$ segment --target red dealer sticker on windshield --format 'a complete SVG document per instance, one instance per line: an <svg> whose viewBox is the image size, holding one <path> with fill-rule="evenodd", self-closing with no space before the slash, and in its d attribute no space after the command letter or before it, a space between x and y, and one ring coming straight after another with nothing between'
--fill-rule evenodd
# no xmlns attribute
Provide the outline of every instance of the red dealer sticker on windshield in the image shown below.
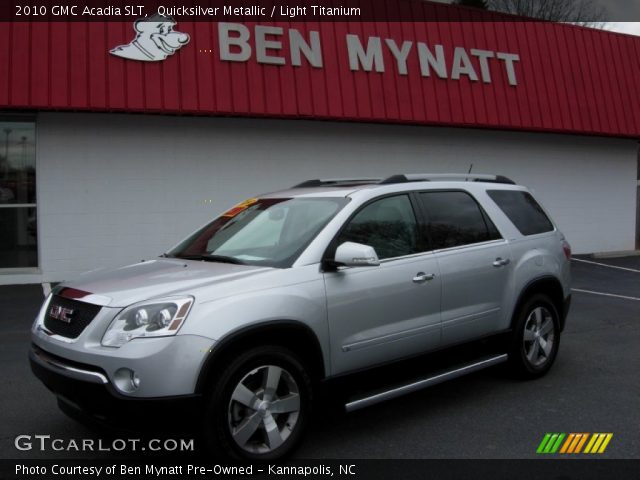
<svg viewBox="0 0 640 480"><path fill-rule="evenodd" d="M258 202L258 199L254 198L250 198L240 203L233 207L222 215L224 217L234 217L240 213L245 210L250 206Z"/></svg>

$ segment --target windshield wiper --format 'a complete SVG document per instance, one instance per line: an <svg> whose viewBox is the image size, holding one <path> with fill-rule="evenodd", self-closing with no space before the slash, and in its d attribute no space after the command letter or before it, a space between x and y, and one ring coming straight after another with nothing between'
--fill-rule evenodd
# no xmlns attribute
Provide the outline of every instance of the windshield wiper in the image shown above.
<svg viewBox="0 0 640 480"><path fill-rule="evenodd" d="M196 254L194 255L166 255L167 258L175 258L189 260L199 260L215 262L224 263L236 264L241 265L246 265L246 263L234 257L221 255L209 254Z"/></svg>
<svg viewBox="0 0 640 480"><path fill-rule="evenodd" d="M219 255L211 254L203 254L198 257L202 260L215 262L226 263L242 265L246 263L234 257L230 256Z"/></svg>

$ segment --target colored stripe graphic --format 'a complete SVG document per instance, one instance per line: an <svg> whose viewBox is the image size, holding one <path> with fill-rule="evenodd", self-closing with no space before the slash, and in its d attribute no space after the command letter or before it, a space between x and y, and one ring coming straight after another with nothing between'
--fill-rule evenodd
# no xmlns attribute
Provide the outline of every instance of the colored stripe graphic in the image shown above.
<svg viewBox="0 0 640 480"><path fill-rule="evenodd" d="M576 447L576 451L575 449L574 453L581 453L583 447L589 436L589 434L587 433L583 433L580 441Z"/></svg>
<svg viewBox="0 0 640 480"><path fill-rule="evenodd" d="M613 433L607 433L604 441L600 447L600 448L598 451L599 454L604 453L604 452L606 449L613 436Z"/></svg>
<svg viewBox="0 0 640 480"><path fill-rule="evenodd" d="M546 433L538 447L536 452L539 454L553 454L557 453L564 454L578 454L582 453L589 454L600 454L605 451L613 436L613 433L596 433L592 434L586 433Z"/></svg>
<svg viewBox="0 0 640 480"><path fill-rule="evenodd" d="M599 434L594 434L592 438L586 448L584 453L588 453L592 454L599 453L597 454L603 453L606 449L613 436L613 433L597 433Z"/></svg>
<svg viewBox="0 0 640 480"><path fill-rule="evenodd" d="M573 441L576 435L575 433L570 433L562 447L559 453L562 454L566 453L569 447Z"/></svg>
<svg viewBox="0 0 640 480"><path fill-rule="evenodd" d="M555 433L553 434L552 434L544 449L543 453L552 453L551 450L559 434Z"/></svg>
<svg viewBox="0 0 640 480"><path fill-rule="evenodd" d="M544 437L539 446L537 450L538 455L539 454L544 452L544 449L551 436L551 434L550 433L546 433Z"/></svg>
<svg viewBox="0 0 640 480"><path fill-rule="evenodd" d="M567 453L571 454L575 452L576 454L577 452L576 450L578 445L583 439L583 434L579 433L574 435L574 439L568 449Z"/></svg>
<svg viewBox="0 0 640 480"><path fill-rule="evenodd" d="M555 454L559 448L563 439L565 438L565 434L564 433L560 433L557 438L556 442L555 443L551 449L549 453Z"/></svg>
<svg viewBox="0 0 640 480"><path fill-rule="evenodd" d="M556 453L560 446L565 436L565 433L547 433L544 437L537 449L537 453L550 454Z"/></svg>
<svg viewBox="0 0 640 480"><path fill-rule="evenodd" d="M585 453L590 453L592 448L598 437L598 434L593 434L585 449Z"/></svg>

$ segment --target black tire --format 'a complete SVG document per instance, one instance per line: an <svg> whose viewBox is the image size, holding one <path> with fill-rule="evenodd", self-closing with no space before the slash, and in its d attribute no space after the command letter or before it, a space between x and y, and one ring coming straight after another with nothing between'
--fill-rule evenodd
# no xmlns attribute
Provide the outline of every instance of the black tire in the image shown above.
<svg viewBox="0 0 640 480"><path fill-rule="evenodd" d="M206 397L204 435L209 451L213 454L222 454L228 458L258 461L270 461L282 458L292 453L299 444L305 429L310 420L313 399L311 379L301 360L291 350L278 346L264 346L253 348L229 360L229 364L221 365L223 370L211 384ZM297 392L300 408L297 412L273 413L270 408L278 409L266 400L271 397L274 404L280 401L280 407L284 408L283 400L294 400ZM259 386L261 381L263 386L271 372L276 372L281 368L277 387L272 396ZM242 393L241 383L253 394L251 408L232 398L235 392ZM240 432L240 426L252 423L248 431L260 422L243 446L237 441L243 441L245 432ZM278 445L277 438L274 433L274 424L282 443ZM274 444L276 448L271 448L272 438ZM270 438L267 431L275 436Z"/></svg>
<svg viewBox="0 0 640 480"><path fill-rule="evenodd" d="M527 379L537 378L547 373L552 366L557 355L560 342L560 321L558 311L549 297L543 294L536 294L527 299L515 313L513 327L514 328L509 350L509 363L511 371L520 378ZM551 322L550 325L552 337L545 336L548 328L547 321ZM545 330L541 329L536 332L536 324L539 328L540 324L545 325ZM551 350L545 351L547 343L551 343ZM542 318L542 322L538 322L537 318Z"/></svg>

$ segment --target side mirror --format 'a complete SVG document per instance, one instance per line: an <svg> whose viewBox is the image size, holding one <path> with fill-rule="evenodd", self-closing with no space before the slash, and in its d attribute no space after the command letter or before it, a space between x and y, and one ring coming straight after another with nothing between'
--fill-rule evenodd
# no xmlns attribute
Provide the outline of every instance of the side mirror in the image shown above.
<svg viewBox="0 0 640 480"><path fill-rule="evenodd" d="M367 266L379 266L380 262L374 248L370 246L352 242L345 242L338 246L336 250L335 258L333 263L338 266L358 267Z"/></svg>

